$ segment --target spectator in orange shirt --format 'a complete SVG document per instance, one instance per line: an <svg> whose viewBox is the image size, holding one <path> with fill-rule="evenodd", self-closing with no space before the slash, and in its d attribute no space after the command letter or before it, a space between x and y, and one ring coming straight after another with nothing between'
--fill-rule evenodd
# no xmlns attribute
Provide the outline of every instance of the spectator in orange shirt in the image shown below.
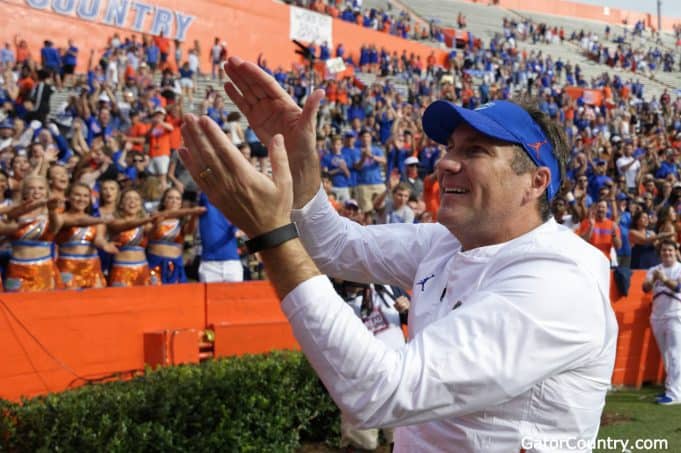
<svg viewBox="0 0 681 453"><path fill-rule="evenodd" d="M174 128L172 125L165 121L166 112L164 108L158 107L152 114L152 121L150 130L147 135L149 144L149 155L151 159L148 169L149 173L159 177L160 183L162 190L167 189L167 177L170 160L171 148L171 134Z"/></svg>
<svg viewBox="0 0 681 453"><path fill-rule="evenodd" d="M610 261L611 250L614 246L616 250L621 248L622 244L619 228L615 222L607 217L608 204L606 200L600 200L591 209L588 217L582 221L577 231L581 237L595 247L602 251Z"/></svg>
<svg viewBox="0 0 681 453"><path fill-rule="evenodd" d="M164 33L162 30L159 35L154 37L154 41L160 52L160 69L163 70L167 67L168 63L168 57L170 50L170 41L164 37Z"/></svg>
<svg viewBox="0 0 681 453"><path fill-rule="evenodd" d="M165 121L174 127L170 134L170 144L171 154L175 151L181 147L182 140L181 133L180 129L182 124L182 116L183 116L181 104L176 103L168 105L167 110L168 114Z"/></svg>
<svg viewBox="0 0 681 453"><path fill-rule="evenodd" d="M426 211L430 213L434 222L437 218L437 214L440 206L440 188L436 173L431 173L424 178L423 197L426 207Z"/></svg>
<svg viewBox="0 0 681 453"><path fill-rule="evenodd" d="M132 144L132 148L131 151L141 153L143 153L147 135L150 129L149 125L141 121L140 116L140 111L132 110L129 115L130 115L131 126L127 133L126 140Z"/></svg>
<svg viewBox="0 0 681 453"><path fill-rule="evenodd" d="M31 92L36 83L32 76L31 71L27 66L23 66L20 73L20 77L17 83L18 91L19 89L18 95L16 101L19 104L25 101L30 99Z"/></svg>
<svg viewBox="0 0 681 453"><path fill-rule="evenodd" d="M33 67L32 56L26 40L20 39L16 34L14 38L14 43L16 50L16 64L20 66L27 66L31 68Z"/></svg>

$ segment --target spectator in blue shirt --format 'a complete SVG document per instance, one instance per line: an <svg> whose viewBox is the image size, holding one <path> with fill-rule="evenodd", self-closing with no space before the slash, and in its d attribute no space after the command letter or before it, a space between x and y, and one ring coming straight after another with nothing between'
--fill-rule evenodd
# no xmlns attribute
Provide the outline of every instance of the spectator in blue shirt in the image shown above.
<svg viewBox="0 0 681 453"><path fill-rule="evenodd" d="M366 213L372 211L373 207L373 198L385 192L385 185L381 173L382 166L386 166L387 160L382 149L373 145L372 140L371 131L367 130L363 130L360 135L361 144L354 163L354 167L358 170L357 190L358 200L361 210Z"/></svg>
<svg viewBox="0 0 681 453"><path fill-rule="evenodd" d="M353 95L351 104L348 108L347 113L347 121L352 122L356 118L363 121L366 117L366 112L362 104L362 98L358 95Z"/></svg>
<svg viewBox="0 0 681 453"><path fill-rule="evenodd" d="M679 178L679 170L677 165L674 151L671 149L667 149L665 152L665 160L661 162L659 167L654 176L658 179L666 179L670 175L674 175L674 177L677 181Z"/></svg>
<svg viewBox="0 0 681 453"><path fill-rule="evenodd" d="M588 194L592 200L599 200L600 189L608 184L613 184L612 179L605 174L607 167L607 162L601 159L595 160L595 165L593 174L589 180L588 187Z"/></svg>
<svg viewBox="0 0 681 453"><path fill-rule="evenodd" d="M330 57L330 51L327 42L323 42L320 46L319 58L321 61L325 61L329 59Z"/></svg>
<svg viewBox="0 0 681 453"><path fill-rule="evenodd" d="M359 150L355 146L354 142L355 142L356 135L354 131L350 130L343 133L343 144L342 153L349 158L350 164L350 185L351 191L357 186L358 176L358 170L356 169L354 164L359 157Z"/></svg>
<svg viewBox="0 0 681 453"><path fill-rule="evenodd" d="M4 48L0 49L0 70L4 71L8 68L12 68L15 63L15 56L10 43L6 41Z"/></svg>
<svg viewBox="0 0 681 453"><path fill-rule="evenodd" d="M339 43L336 48L336 57L338 57L343 58L345 53L345 49L342 43Z"/></svg>
<svg viewBox="0 0 681 453"><path fill-rule="evenodd" d="M419 177L423 178L427 175L432 174L435 170L435 165L441 155L440 149L436 143L430 139L428 139L425 147L419 152L418 159L420 164L419 173Z"/></svg>
<svg viewBox="0 0 681 453"><path fill-rule="evenodd" d="M111 110L107 107L102 107L96 117L94 114L87 121L88 131L87 140L88 146L92 146L92 142L95 136L101 136L105 139L113 135L114 129L111 123Z"/></svg>
<svg viewBox="0 0 681 453"><path fill-rule="evenodd" d="M199 197L199 205L206 207L206 212L199 217L199 229L201 241L201 260L198 271L200 282L238 282L243 281L243 268L238 251L237 230L214 205L212 205L205 194L201 193Z"/></svg>
<svg viewBox="0 0 681 453"><path fill-rule="evenodd" d="M68 39L68 47L65 52L62 58L62 70L64 79L64 83L67 87L72 85L73 76L77 63L78 48L74 44L72 39Z"/></svg>
<svg viewBox="0 0 681 453"><path fill-rule="evenodd" d="M392 174L396 172L402 177L406 176L405 160L411 155L411 150L405 146L405 134L409 132L405 130L405 133L399 135L395 135L393 142L388 151L386 169L386 184L388 183Z"/></svg>
<svg viewBox="0 0 681 453"><path fill-rule="evenodd" d="M57 49L53 45L52 41L46 40L44 42L44 46L41 50L41 63L44 69L47 70L54 80L57 88L61 88L61 58Z"/></svg>
<svg viewBox="0 0 681 453"><path fill-rule="evenodd" d="M344 153L342 139L337 136L333 138L331 151L323 156L321 160L321 167L331 178L332 190L338 202L343 202L351 198L350 193L351 182L352 183L350 170L353 164L353 156L348 153Z"/></svg>
<svg viewBox="0 0 681 453"><path fill-rule="evenodd" d="M160 60L160 50L156 44L152 40L147 46L145 51L146 61L148 65L152 72L155 72Z"/></svg>
<svg viewBox="0 0 681 453"><path fill-rule="evenodd" d="M221 128L226 123L228 112L224 105L224 100L221 94L214 94L213 105L206 108L206 112L205 114L215 121Z"/></svg>

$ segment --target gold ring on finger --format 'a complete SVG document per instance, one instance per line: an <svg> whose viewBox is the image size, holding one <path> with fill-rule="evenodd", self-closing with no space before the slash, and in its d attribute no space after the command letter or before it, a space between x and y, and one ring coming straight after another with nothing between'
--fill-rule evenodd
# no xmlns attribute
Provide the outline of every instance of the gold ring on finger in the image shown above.
<svg viewBox="0 0 681 453"><path fill-rule="evenodd" d="M199 173L199 177L204 180L209 176L213 174L212 168L206 167Z"/></svg>

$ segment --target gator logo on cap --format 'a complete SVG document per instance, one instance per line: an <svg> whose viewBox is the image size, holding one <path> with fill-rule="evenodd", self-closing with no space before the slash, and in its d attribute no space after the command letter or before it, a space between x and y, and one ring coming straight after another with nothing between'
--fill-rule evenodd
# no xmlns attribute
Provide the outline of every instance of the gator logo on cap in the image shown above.
<svg viewBox="0 0 681 453"><path fill-rule="evenodd" d="M534 150L535 153L537 157L540 157L540 150L543 145L547 143L547 140L537 142L533 143L528 143L527 146Z"/></svg>

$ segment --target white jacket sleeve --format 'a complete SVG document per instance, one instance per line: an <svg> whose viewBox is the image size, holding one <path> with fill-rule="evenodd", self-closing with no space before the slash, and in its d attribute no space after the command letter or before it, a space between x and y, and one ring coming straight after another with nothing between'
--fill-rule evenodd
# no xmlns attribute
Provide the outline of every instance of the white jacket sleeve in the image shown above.
<svg viewBox="0 0 681 453"><path fill-rule="evenodd" d="M520 264L498 267L489 284L469 296L460 306L429 325L400 350L392 350L373 337L351 310L335 293L326 277L316 277L303 283L286 296L281 306L292 325L297 340L334 400L350 420L361 426L373 427L410 424L472 413L512 399L542 380L568 369L575 369L603 350L604 324L601 294L595 280L575 265L569 266L551 259L534 259Z"/></svg>
<svg viewBox="0 0 681 453"><path fill-rule="evenodd" d="M362 226L348 219L341 217L331 206L323 190L320 190L314 198L303 208L292 212L292 220L297 224L304 246L322 273L347 280L359 282L389 284L407 288L412 287L418 265L431 246L435 238L449 238L454 241L453 236L440 224L401 224Z"/></svg>

